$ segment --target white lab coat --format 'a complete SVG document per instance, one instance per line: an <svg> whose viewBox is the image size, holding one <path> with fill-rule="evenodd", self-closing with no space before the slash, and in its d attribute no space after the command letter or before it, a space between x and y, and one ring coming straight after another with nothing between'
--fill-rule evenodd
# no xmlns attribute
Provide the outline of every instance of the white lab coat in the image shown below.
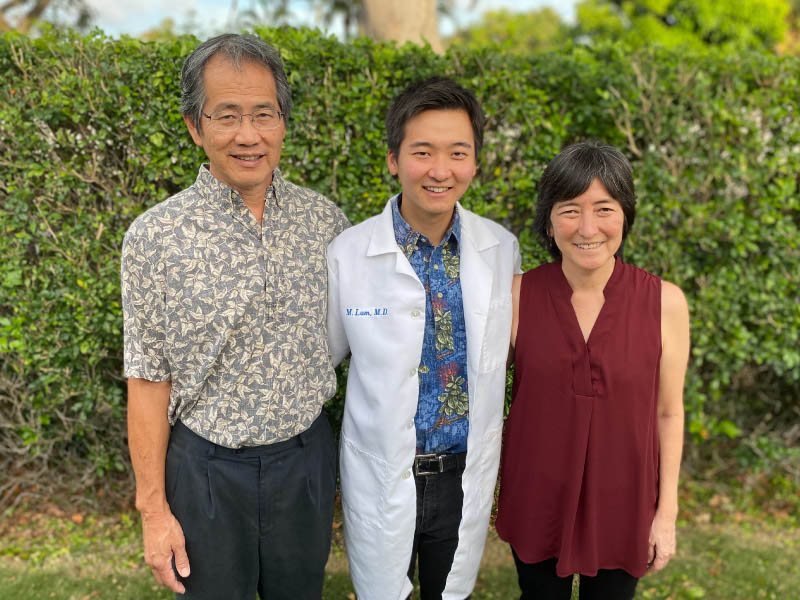
<svg viewBox="0 0 800 600"><path fill-rule="evenodd" d="M351 351L340 446L341 484L346 544L351 576L359 600L404 600L413 588L407 576L415 527L416 489L411 469L416 450L414 419L418 400L418 367L421 357L425 320L425 291L413 269L394 239L391 200L382 213L342 232L328 247L329 292L328 331L331 354L336 365ZM464 495L458 545L443 595L444 600L464 600L474 587L487 532L500 455L506 366L512 314L511 295L512 276L519 272L520 257L517 239L500 225L457 206L460 216L460 273L467 337L469 404L468 454L462 481Z"/></svg>

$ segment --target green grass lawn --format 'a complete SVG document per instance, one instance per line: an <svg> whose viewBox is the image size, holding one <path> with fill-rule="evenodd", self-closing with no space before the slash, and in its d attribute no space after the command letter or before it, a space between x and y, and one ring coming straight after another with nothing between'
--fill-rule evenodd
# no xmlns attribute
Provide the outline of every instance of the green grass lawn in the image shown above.
<svg viewBox="0 0 800 600"><path fill-rule="evenodd" d="M0 598L19 600L132 600L173 598L169 592L157 586L140 558L139 525L135 516L125 514L112 517L69 516L54 510L50 514L12 515L0 532ZM760 524L756 518L741 522L717 523L692 522L680 528L678 554L663 572L640 580L637 598L671 600L689 599L748 600L766 599L787 600L800 598L800 534L793 524ZM491 531L473 600L518 598L514 567L508 548ZM338 534L328 566L324 598L333 600L353 598L344 554Z"/></svg>

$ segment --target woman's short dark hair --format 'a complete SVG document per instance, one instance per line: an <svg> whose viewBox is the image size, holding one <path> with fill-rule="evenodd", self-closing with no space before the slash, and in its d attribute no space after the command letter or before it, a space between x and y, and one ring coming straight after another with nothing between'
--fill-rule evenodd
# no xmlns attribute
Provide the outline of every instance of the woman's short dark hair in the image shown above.
<svg viewBox="0 0 800 600"><path fill-rule="evenodd" d="M204 83L204 68L211 58L219 54L230 60L236 69L240 69L243 61L249 61L266 67L273 76L280 111L284 113L284 122L287 123L292 109L292 99L291 92L279 52L255 35L226 33L210 39L194 49L184 61L181 74L181 114L190 118L197 129L201 130L201 113L206 100L206 93Z"/></svg>
<svg viewBox="0 0 800 600"><path fill-rule="evenodd" d="M550 217L553 206L558 202L575 198L584 193L596 178L602 183L612 198L620 203L624 218L621 244L617 254L621 256L624 241L634 222L636 200L631 165L625 156L616 148L604 143L587 141L569 145L553 158L546 167L539 184L539 190L534 223L534 229L543 245L554 259L560 259L561 253L550 233L551 222Z"/></svg>
<svg viewBox="0 0 800 600"><path fill-rule="evenodd" d="M483 142L484 116L479 103L473 93L465 89L449 78L435 76L410 85L393 100L387 113L385 121L388 147L394 156L398 155L405 133L406 122L425 110L465 110L469 118L473 133L476 159L480 152Z"/></svg>

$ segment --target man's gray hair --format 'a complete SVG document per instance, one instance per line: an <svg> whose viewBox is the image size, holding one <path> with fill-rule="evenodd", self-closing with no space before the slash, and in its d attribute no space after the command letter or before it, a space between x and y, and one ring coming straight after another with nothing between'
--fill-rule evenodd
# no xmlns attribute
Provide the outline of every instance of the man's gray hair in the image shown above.
<svg viewBox="0 0 800 600"><path fill-rule="evenodd" d="M205 91L203 75L205 66L212 57L219 54L228 58L236 69L240 69L243 61L250 61L264 66L269 69L274 78L279 106L284 115L284 123L288 122L292 106L291 92L279 53L276 49L254 35L228 33L210 39L199 46L185 59L181 73L181 114L190 118L197 129L201 131L201 122L202 110L207 97Z"/></svg>

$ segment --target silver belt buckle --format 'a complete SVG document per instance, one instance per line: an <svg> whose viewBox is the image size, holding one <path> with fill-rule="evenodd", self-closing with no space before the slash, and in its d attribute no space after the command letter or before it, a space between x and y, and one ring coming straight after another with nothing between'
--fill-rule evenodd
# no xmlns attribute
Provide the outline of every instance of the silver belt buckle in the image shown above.
<svg viewBox="0 0 800 600"><path fill-rule="evenodd" d="M415 474L419 476L424 476L438 474L443 472L443 455L431 454L420 454L415 456L414 467ZM430 471L426 470L421 470L419 467L419 460L436 460L438 457L438 470L434 470Z"/></svg>

